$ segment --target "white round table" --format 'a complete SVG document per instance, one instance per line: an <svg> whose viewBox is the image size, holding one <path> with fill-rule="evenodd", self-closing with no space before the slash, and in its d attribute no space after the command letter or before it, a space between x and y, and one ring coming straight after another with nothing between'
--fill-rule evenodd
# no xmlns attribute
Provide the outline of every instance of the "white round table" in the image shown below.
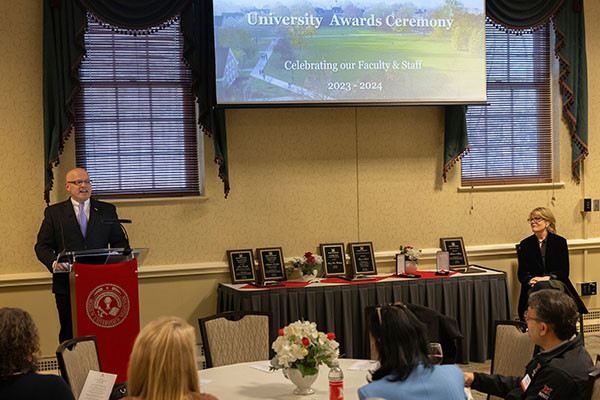
<svg viewBox="0 0 600 400"><path fill-rule="evenodd" d="M292 382L285 378L281 370L268 373L250 366L259 364L266 365L267 361L257 361L200 370L198 374L201 380L201 392L211 394L222 400L234 399L238 400L249 399L282 399L329 400L328 376L329 368L325 365L320 366L318 378L312 386L315 391L313 395L297 395L293 394L295 386ZM351 359L340 359L340 365L344 374L344 400L358 399L357 389L368 383L367 378L369 374L367 370L350 370L349 367L361 360ZM211 383L204 383L209 379Z"/></svg>

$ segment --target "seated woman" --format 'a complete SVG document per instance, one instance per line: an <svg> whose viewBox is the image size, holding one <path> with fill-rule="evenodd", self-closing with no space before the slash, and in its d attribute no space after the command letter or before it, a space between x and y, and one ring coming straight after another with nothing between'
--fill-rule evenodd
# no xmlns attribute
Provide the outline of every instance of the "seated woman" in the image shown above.
<svg viewBox="0 0 600 400"><path fill-rule="evenodd" d="M569 259L567 243L564 238L556 234L556 220L550 209L543 207L538 207L531 211L528 218L533 234L521 241L518 247L518 278L521 284L521 288L518 306L519 319L524 320L524 313L527 308L528 296L530 292L546 288L560 289L570 295L574 300L578 308L579 313L583 314L588 312L569 279Z"/></svg>
<svg viewBox="0 0 600 400"><path fill-rule="evenodd" d="M52 399L61 400L75 400L70 389L62 378L56 375L38 374L34 371L38 369L39 339L38 330L29 313L23 310L14 308L0 308L0 399L23 400Z"/></svg>
<svg viewBox="0 0 600 400"><path fill-rule="evenodd" d="M366 308L367 326L371 347L371 356L380 362L379 368L372 373L371 383L358 389L358 393L361 400L369 398L383 398L387 400L406 399L445 400L463 400L467 398L464 389L464 376L460 368L454 365L433 365L430 361L428 355L428 341L425 327L403 303Z"/></svg>
<svg viewBox="0 0 600 400"><path fill-rule="evenodd" d="M136 339L130 359L128 371L128 399L147 400L218 400L214 396L200 393L199 383L197 370L194 329L182 319L177 317L161 317L151 322L143 328Z"/></svg>

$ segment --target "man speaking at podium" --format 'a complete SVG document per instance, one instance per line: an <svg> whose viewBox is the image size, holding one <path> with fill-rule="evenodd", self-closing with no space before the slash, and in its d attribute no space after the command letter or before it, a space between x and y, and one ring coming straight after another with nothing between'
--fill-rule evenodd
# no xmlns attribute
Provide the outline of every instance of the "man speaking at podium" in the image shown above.
<svg viewBox="0 0 600 400"><path fill-rule="evenodd" d="M87 172L79 167L67 172L65 186L70 195L70 199L45 208L44 218L38 234L35 249L37 257L53 275L53 283L52 290L55 295L60 324L59 341L62 342L73 337L70 297L69 278L68 273L71 268L71 263L57 263L57 256L62 250L71 251L106 248L124 248L129 247L128 241L118 221L116 210L114 205L90 198L92 191L91 181Z"/></svg>

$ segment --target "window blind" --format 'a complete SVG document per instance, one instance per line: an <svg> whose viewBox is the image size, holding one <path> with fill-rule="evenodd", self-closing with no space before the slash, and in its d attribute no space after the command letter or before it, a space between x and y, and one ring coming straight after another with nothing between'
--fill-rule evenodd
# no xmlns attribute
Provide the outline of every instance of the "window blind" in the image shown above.
<svg viewBox="0 0 600 400"><path fill-rule="evenodd" d="M86 55L80 67L81 90L75 102L76 121L75 125L76 165L87 170L93 180L93 192L96 197L158 197L198 195L200 191L200 176L198 162L198 135L195 120L195 105L191 90L191 73L182 58L183 40L178 20L152 34L135 36L116 32L104 26L88 15L88 28L85 34Z"/></svg>
<svg viewBox="0 0 600 400"><path fill-rule="evenodd" d="M462 185L466 186L492 184L539 183L552 181L551 83L550 68L550 47L549 26L545 25L535 32L518 35L503 32L488 22L486 26L486 44L487 94L489 106L469 106L467 114L467 123L470 152L461 161Z"/></svg>

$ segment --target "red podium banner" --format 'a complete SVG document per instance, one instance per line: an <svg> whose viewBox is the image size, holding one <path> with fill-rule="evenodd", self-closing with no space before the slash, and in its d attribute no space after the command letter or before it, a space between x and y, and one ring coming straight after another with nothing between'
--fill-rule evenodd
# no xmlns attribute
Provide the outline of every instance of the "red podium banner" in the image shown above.
<svg viewBox="0 0 600 400"><path fill-rule="evenodd" d="M136 337L140 330L139 313L139 298L137 274L137 259L121 263L98 265L74 263L72 277L71 290L74 328L76 336L96 335L102 371L118 375L117 382L127 381L127 368L130 354Z"/></svg>

